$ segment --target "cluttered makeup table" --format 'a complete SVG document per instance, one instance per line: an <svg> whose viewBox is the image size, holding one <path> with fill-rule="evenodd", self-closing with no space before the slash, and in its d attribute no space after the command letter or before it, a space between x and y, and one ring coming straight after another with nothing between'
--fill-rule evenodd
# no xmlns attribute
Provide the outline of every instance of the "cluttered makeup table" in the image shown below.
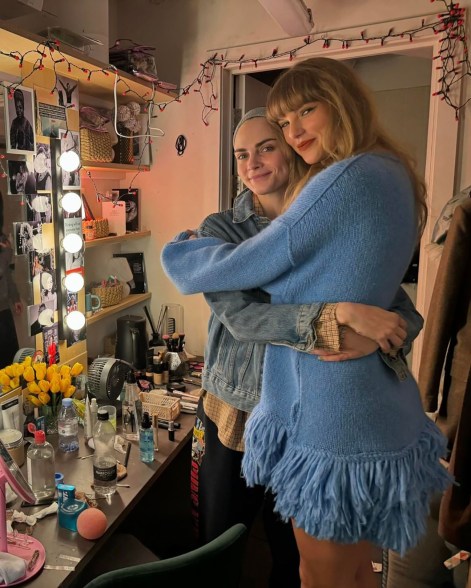
<svg viewBox="0 0 471 588"><path fill-rule="evenodd" d="M158 483L163 474L178 460L180 454L190 452L192 427L194 423L194 415L180 414L178 421L180 427L175 430L174 441L170 441L167 429L159 429L159 451L155 453L155 461L147 464L140 461L138 442L133 442L127 466L127 475L119 481L117 491L108 502L103 498L98 500L98 506L106 514L108 525L105 535L95 541L88 541L75 532L59 527L56 514L47 516L37 521L33 528L32 535L43 544L46 552L45 568L26 585L37 588L72 587L78 586L77 579L81 572L99 553L108 540L136 510L140 502L153 493L158 501ZM93 470L92 458L85 457L93 453L81 436L79 451L71 453L63 453L57 449L57 440L52 436L48 439L55 447L55 462L56 470L64 475L64 482L75 486L77 492L82 491L88 495L92 494ZM44 506L23 507L18 500L9 507L29 515L42 510ZM118 461L124 460L124 455L117 454Z"/></svg>

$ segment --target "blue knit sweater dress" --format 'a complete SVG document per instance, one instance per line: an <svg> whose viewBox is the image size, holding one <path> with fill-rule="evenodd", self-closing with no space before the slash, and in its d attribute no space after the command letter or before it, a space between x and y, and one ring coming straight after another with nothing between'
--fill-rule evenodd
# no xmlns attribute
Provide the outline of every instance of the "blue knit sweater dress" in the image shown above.
<svg viewBox="0 0 471 588"><path fill-rule="evenodd" d="M425 529L429 498L434 492L444 490L451 479L438 460L445 452L445 439L423 411L416 383L411 376L400 382L375 353L361 359L328 364L310 355L282 346L268 345L265 358L261 399L247 423L243 471L249 485L264 484L276 494L276 508L284 518L291 518L311 536L350 544L364 539L402 553L416 544ZM236 246L211 237L188 240L184 233L163 248L162 261L166 273L183 293L247 289L261 286L271 294L272 303L308 303L321 300L352 301L389 308L411 258L417 238L412 186L404 166L392 155L369 153L335 163L309 181L291 207L260 234Z"/></svg>

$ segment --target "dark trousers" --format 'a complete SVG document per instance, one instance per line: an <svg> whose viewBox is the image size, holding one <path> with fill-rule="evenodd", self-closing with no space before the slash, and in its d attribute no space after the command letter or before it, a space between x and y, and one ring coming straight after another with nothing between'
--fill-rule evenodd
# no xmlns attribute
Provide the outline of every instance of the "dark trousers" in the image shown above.
<svg viewBox="0 0 471 588"><path fill-rule="evenodd" d="M243 522L249 530L261 508L264 526L272 557L272 569L269 584L271 588L296 588L300 586L299 571L299 556L291 524L283 522L273 510L273 496L261 486L248 488L241 473L241 464L243 453L229 449L222 444L217 435L217 427L204 413L202 400L200 400L193 435L191 473L191 494L193 523L198 540L201 544L207 543L238 522Z"/></svg>
<svg viewBox="0 0 471 588"><path fill-rule="evenodd" d="M12 313L10 309L0 311L0 369L12 363L15 354L19 349L15 326L15 325Z"/></svg>

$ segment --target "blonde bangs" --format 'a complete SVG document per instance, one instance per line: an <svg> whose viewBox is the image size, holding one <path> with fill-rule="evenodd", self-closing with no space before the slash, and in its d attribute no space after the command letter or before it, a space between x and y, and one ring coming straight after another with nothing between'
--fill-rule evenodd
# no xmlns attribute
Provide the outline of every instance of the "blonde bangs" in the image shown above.
<svg viewBox="0 0 471 588"><path fill-rule="evenodd" d="M313 88L304 77L297 75L290 69L291 76L284 75L279 78L274 86L270 91L267 100L267 117L272 123L277 124L287 112L294 111L298 109L307 102L314 102L320 100L320 98Z"/></svg>

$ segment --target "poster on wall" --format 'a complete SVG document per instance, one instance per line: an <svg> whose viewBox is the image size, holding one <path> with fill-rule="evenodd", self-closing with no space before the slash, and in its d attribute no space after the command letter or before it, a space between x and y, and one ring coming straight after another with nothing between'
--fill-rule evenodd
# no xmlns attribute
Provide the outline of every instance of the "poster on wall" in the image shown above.
<svg viewBox="0 0 471 588"><path fill-rule="evenodd" d="M34 93L32 89L22 86L16 86L11 97L9 88L4 87L4 102L6 147L7 153L24 154L33 154L36 152L34 128L35 128L34 107Z"/></svg>

